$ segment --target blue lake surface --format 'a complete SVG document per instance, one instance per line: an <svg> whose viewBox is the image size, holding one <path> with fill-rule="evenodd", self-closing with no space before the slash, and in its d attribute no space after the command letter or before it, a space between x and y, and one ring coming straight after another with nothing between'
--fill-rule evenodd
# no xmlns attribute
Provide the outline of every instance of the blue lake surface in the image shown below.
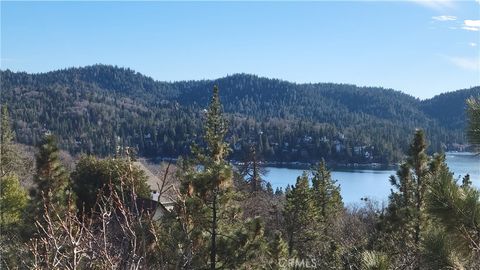
<svg viewBox="0 0 480 270"><path fill-rule="evenodd" d="M367 197L379 201L386 201L392 188L389 179L390 175L395 175L397 171L389 170L381 170L354 169L348 170L332 171L332 178L339 182L341 189L341 193L344 203L349 204L361 203L361 198ZM447 163L451 171L453 172L456 179L461 179L464 175L469 174L471 178L473 185L480 188L480 156L470 153L457 153L447 152L446 157ZM264 178L272 184L274 190L278 187L284 188L288 185L294 185L298 176L302 174L303 170L286 168L268 167L268 171Z"/></svg>

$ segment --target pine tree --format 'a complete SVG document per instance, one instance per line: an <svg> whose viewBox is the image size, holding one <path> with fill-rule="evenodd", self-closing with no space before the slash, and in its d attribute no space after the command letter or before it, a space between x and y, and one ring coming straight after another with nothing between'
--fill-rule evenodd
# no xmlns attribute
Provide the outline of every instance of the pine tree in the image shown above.
<svg viewBox="0 0 480 270"><path fill-rule="evenodd" d="M256 149L256 145L251 145L249 150L242 165L239 166L239 171L245 178L248 183L249 183L251 192L264 191L264 182L265 182L262 178L267 172L265 168L261 166L260 159Z"/></svg>
<svg viewBox="0 0 480 270"><path fill-rule="evenodd" d="M288 257L288 245L284 240L281 233L277 231L278 232L275 232L272 240L270 241L269 246L269 251L271 260L270 265L270 269L281 269L282 265L282 262L286 261Z"/></svg>
<svg viewBox="0 0 480 270"><path fill-rule="evenodd" d="M267 182L266 186L266 190L267 194L271 196L274 195L274 191L272 186L270 182Z"/></svg>
<svg viewBox="0 0 480 270"><path fill-rule="evenodd" d="M205 149L197 146L191 147L196 158L180 163L181 168L182 190L183 198L177 211L179 216L178 220L182 225L183 237L189 244L182 251L189 260L182 263L190 268L203 268L217 269L219 264L222 268L238 268L248 261L252 260L252 256L260 256L263 239L263 228L257 219L242 223L240 209L234 200L239 196L233 189L233 172L232 167L226 159L229 152L228 144L224 140L227 130L227 123L223 115L217 87L214 88L212 100L206 114L205 132L203 138L206 144ZM257 253L251 251L258 249Z"/></svg>
<svg viewBox="0 0 480 270"><path fill-rule="evenodd" d="M34 177L35 188L31 191L33 207L37 218L42 216L44 208L44 206L48 207L52 204L56 204L57 210L67 206L67 200L70 184L69 176L62 164L59 157L59 150L54 135L46 135L39 147L39 152L36 158L36 173Z"/></svg>
<svg viewBox="0 0 480 270"><path fill-rule="evenodd" d="M314 248L315 243L319 236L318 215L313 196L309 186L309 181L307 172L304 172L303 175L298 177L295 185L290 189L287 188L286 195L286 201L284 210L285 224L285 229L287 234L287 238L290 257L297 254L301 258L307 258Z"/></svg>
<svg viewBox="0 0 480 270"><path fill-rule="evenodd" d="M334 223L343 209L343 204L340 192L340 188L332 178L330 173L326 167L325 161L323 159L313 172L312 185L312 194L314 199L316 210L318 213L318 223L323 233L320 235L321 241L317 246L317 251L321 266L332 269L340 266L340 261L338 251L339 243L337 243L335 235L337 233L332 230L335 225Z"/></svg>
<svg viewBox="0 0 480 270"><path fill-rule="evenodd" d="M402 254L404 260L418 266L418 259L420 255L422 239L428 229L430 221L429 216L426 210L426 200L433 177L444 164L444 161L439 156L432 160L426 153L427 145L424 134L422 130L417 130L410 145L406 162L402 164L397 172L397 177L392 176L390 180L392 184L397 190L391 194L386 216L386 227L391 237L395 239L393 248L398 250L399 254Z"/></svg>
<svg viewBox="0 0 480 270"><path fill-rule="evenodd" d="M442 244L442 246L436 245L432 247L440 249L445 251L450 250L449 257L451 257L453 251L464 258L468 258L476 262L478 268L480 264L478 260L480 254L480 214L480 191L474 187L467 185L458 185L446 164L444 155L439 155L437 158L441 164L433 176L434 180L431 185L430 191L427 196L427 207L428 213L432 216L440 223L436 226L444 229L441 233L445 235L440 237L438 232L434 231L431 235L430 242ZM453 263L450 259L449 264ZM430 253L436 253L431 251Z"/></svg>
<svg viewBox="0 0 480 270"><path fill-rule="evenodd" d="M412 179L413 181L414 202L413 207L414 211L414 242L417 247L420 241L421 232L425 223L424 203L426 190L429 184L429 178L430 174L428 166L429 158L426 152L427 145L423 131L417 129L409 150L409 157L407 160L408 165L413 169Z"/></svg>
<svg viewBox="0 0 480 270"><path fill-rule="evenodd" d="M460 253L456 252L455 247L457 244L457 238L452 238L439 224L431 227L425 234L422 242L421 261L421 269L429 269L433 270L440 269L465 269L461 262L466 257L463 257L461 261L459 258Z"/></svg>
<svg viewBox="0 0 480 270"><path fill-rule="evenodd" d="M470 180L470 176L471 175L467 174L462 178L462 188L471 187L472 183L471 178Z"/></svg>
<svg viewBox="0 0 480 270"><path fill-rule="evenodd" d="M322 160L317 167L313 172L312 184L313 196L315 200L315 204L319 211L319 221L325 225L325 228L328 228L330 221L335 219L339 212L343 211L343 205L342 198L340 194L340 187L336 184L336 180L331 179L331 174L326 167L325 161Z"/></svg>
<svg viewBox="0 0 480 270"><path fill-rule="evenodd" d="M0 178L0 205L1 209L0 214L0 227L4 232L10 229L15 226L18 226L22 221L24 211L28 202L28 197L27 193L21 185L17 176L13 174L9 174Z"/></svg>
<svg viewBox="0 0 480 270"><path fill-rule="evenodd" d="M222 114L222 110L219 97L218 87L214 86L213 97L207 115L207 119L204 138L207 144L207 148L206 155L202 158L204 162L206 177L205 181L199 181L206 186L195 187L200 193L201 197L205 198L207 202L210 201L211 206L210 259L210 269L216 269L217 255L217 243L219 216L219 197L221 192L231 189L233 183L232 178L232 172L231 168L227 163L225 159L229 152L228 145L224 140L227 130L227 124L225 119Z"/></svg>

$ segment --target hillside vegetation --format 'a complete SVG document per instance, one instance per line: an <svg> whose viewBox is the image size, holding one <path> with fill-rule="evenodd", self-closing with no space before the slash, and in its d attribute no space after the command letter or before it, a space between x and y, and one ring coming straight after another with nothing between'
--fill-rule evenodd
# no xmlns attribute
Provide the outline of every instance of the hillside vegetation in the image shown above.
<svg viewBox="0 0 480 270"><path fill-rule="evenodd" d="M130 146L136 148L139 155L150 157L158 156L173 157L188 153L191 142L199 142L200 124L210 97L209 91L214 85L218 85L222 102L230 125L227 139L233 151L229 158L241 159L250 144L257 144L261 155L267 161L310 161L324 158L329 161L368 163L373 162L390 163L399 161L415 129L422 126L431 141L430 151L458 149L458 144L465 144L464 130L465 126L464 104L467 97L480 95L480 87L443 94L423 101L398 91L388 89L329 83L301 84L244 74L238 74L215 80L169 82L160 82L129 69L103 65L97 65L81 68L72 68L39 74L16 73L7 70L1 72L2 102L8 104L17 140L21 143L36 145L47 130L57 135L61 147L73 153L85 152L104 156L114 154L118 146Z"/></svg>

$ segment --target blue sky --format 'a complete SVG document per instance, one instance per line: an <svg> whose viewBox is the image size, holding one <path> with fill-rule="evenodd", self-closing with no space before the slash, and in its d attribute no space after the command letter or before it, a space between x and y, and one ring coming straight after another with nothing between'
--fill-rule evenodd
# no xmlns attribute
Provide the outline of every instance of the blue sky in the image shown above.
<svg viewBox="0 0 480 270"><path fill-rule="evenodd" d="M443 92L480 85L479 65L480 27L480 2L474 0L458 2L443 0L439 1L327 2L119 2L1 2L1 69L32 72L44 72L74 66L84 66L99 63L128 67L159 80L167 81L216 78L235 73L249 73L297 82L330 82L394 88L421 98L427 98Z"/></svg>

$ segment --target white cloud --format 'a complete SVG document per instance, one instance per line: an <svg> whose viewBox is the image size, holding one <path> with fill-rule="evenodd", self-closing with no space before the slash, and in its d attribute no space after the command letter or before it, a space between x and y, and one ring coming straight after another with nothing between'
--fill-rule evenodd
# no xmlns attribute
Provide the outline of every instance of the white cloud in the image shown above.
<svg viewBox="0 0 480 270"><path fill-rule="evenodd" d="M439 16L433 16L432 19L438 21L454 21L458 18L455 16L446 15L443 15Z"/></svg>
<svg viewBox="0 0 480 270"><path fill-rule="evenodd" d="M476 71L480 69L480 59L478 58L455 57L454 57L446 56L445 58L450 62L456 66L463 69L472 71Z"/></svg>
<svg viewBox="0 0 480 270"><path fill-rule="evenodd" d="M462 29L470 31L480 31L480 20L464 20L464 25L463 23Z"/></svg>
<svg viewBox="0 0 480 270"><path fill-rule="evenodd" d="M441 10L450 9L454 7L454 1L452 0L409 0L415 3L431 9L437 10Z"/></svg>
<svg viewBox="0 0 480 270"><path fill-rule="evenodd" d="M467 44L472 47L476 47L478 44L474 42L471 42Z"/></svg>
<svg viewBox="0 0 480 270"><path fill-rule="evenodd" d="M480 29L476 27L473 27L463 26L462 29L470 31L479 31Z"/></svg>
<svg viewBox="0 0 480 270"><path fill-rule="evenodd" d="M480 20L464 20L464 22L465 26L474 27L480 27Z"/></svg>

